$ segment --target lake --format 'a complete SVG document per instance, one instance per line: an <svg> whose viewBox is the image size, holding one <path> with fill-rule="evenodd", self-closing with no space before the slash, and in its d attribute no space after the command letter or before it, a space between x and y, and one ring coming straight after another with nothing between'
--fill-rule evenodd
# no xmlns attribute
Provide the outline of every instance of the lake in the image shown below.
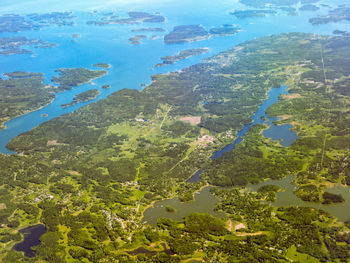
<svg viewBox="0 0 350 263"><path fill-rule="evenodd" d="M180 220L185 217L192 213L206 213L210 214L214 216L223 217L225 213L214 211L215 206L221 201L213 196L210 192L211 187L209 186L204 188L200 192L195 193L193 201L189 202L182 202L177 198L163 200L155 202L153 206L149 208L144 212L142 222L154 225L156 224L158 219L162 217L166 217L175 220ZM171 205L175 210L175 212L167 212L166 207Z"/></svg>
<svg viewBox="0 0 350 263"><path fill-rule="evenodd" d="M345 221L350 220L350 187L338 185L332 188L324 189L328 192L335 194L340 194L344 197L345 201L344 203L325 205L320 203L306 202L302 200L294 194L296 187L296 185L292 183L296 176L290 175L280 180L272 180L270 179L255 185L249 185L246 187L247 191L251 190L255 191L265 185L275 185L284 189L284 191L280 191L276 193L276 201L270 204L276 207L283 207L293 205L297 206L310 207L326 211L341 221ZM147 209L144 213L143 221L153 225L155 225L158 219L162 217L166 217L175 220L180 220L184 217L192 213L208 213L215 216L223 217L224 214L213 210L217 207L215 206L221 201L210 193L210 187L207 187L195 194L195 200L190 202L183 203L177 198L164 200L155 202L154 206ZM166 206L171 206L177 210L172 213L166 212Z"/></svg>

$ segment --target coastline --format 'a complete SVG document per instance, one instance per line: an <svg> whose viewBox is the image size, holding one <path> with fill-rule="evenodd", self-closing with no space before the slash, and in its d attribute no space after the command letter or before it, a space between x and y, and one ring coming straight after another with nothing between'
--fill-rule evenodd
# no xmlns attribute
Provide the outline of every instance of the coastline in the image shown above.
<svg viewBox="0 0 350 263"><path fill-rule="evenodd" d="M1 122L0 126L0 130L4 130L8 127L5 124L9 121L10 121L17 118L33 112L40 110L49 105L55 100L56 96L54 95L55 96L51 99L50 100L47 104L43 105L38 108L33 109L31 110L27 110L20 114L15 116L12 118L7 119Z"/></svg>

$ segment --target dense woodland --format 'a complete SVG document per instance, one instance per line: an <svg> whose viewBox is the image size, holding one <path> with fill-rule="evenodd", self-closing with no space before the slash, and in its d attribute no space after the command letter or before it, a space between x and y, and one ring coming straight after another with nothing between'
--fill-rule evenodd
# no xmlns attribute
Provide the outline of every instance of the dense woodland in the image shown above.
<svg viewBox="0 0 350 263"><path fill-rule="evenodd" d="M339 183L350 185L349 167L350 129L348 81L350 76L350 55L350 38L320 36L295 33L266 37L244 43L211 58L207 62L195 65L178 72L153 76L153 83L142 91L123 89L100 101L46 123L12 140L7 147L20 153L12 156L0 155L0 223L1 261L7 262L124 262L349 262L350 239L348 235L350 224L340 222L329 214L311 208L289 207L276 208L271 205L279 188L267 185L256 192L240 191L239 187L269 178L279 179L291 173L296 174L297 194L304 200L328 204L343 201L342 197L326 192L325 188ZM206 214L192 214L180 221L160 218L156 227L141 223L143 211L154 201L177 196L184 201L192 200L194 192L207 184L230 187L225 189L213 187L212 193L222 200L215 209L224 212L226 216L220 219ZM261 132L268 127L264 124L253 126L240 144L221 158L211 160L212 153L234 140L238 131L251 121L251 117L265 98L269 89L287 84L289 92L268 110L269 116L283 116L277 124L292 123L300 138L288 147L281 146L279 142L264 137ZM10 248L22 238L17 230L41 222L49 230L41 238L41 244L35 248L36 258L28 258ZM199 169L203 169L202 179L195 183L187 183L188 179ZM189 124L182 117L196 117L199 122ZM56 83L66 86L65 78Z"/></svg>

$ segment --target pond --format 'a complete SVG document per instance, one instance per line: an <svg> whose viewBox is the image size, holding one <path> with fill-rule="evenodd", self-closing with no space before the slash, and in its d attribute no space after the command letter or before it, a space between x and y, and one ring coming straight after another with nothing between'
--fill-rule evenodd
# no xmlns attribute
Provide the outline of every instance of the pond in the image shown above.
<svg viewBox="0 0 350 263"><path fill-rule="evenodd" d="M24 255L28 257L34 257L35 253L31 248L40 244L41 243L40 238L43 234L45 234L47 230L45 226L41 224L37 224L39 225L30 226L26 228L19 230L20 233L24 235L24 240L20 243L16 244L13 248L15 250L20 252L24 252Z"/></svg>
<svg viewBox="0 0 350 263"><path fill-rule="evenodd" d="M158 219L162 217L166 217L175 220L180 220L185 217L192 213L207 213L219 217L223 217L225 213L214 211L215 206L221 201L213 196L210 191L211 187L209 186L204 188L200 192L195 193L193 201L187 202L182 202L177 198L169 199L158 201L151 207L147 209L144 213L142 221L149 224L154 225L156 224ZM168 212L166 208L168 205L176 210L173 212Z"/></svg>
<svg viewBox="0 0 350 263"><path fill-rule="evenodd" d="M324 189L328 192L335 194L340 194L344 197L345 201L344 203L334 204L329 205L312 202L305 202L295 195L296 186L293 182L295 175L290 175L280 180L274 180L270 179L255 185L248 185L246 189L255 191L262 186L267 185L274 185L282 188L285 190L276 193L276 201L272 203L273 206L278 207L291 206L291 205L307 207L312 207L316 209L321 209L329 213L341 221L345 221L350 220L350 187L345 187L340 185L330 188ZM158 219L162 217L166 217L175 220L179 220L192 213L208 213L214 216L223 217L225 213L214 211L215 206L221 201L210 193L211 186L208 186L195 194L195 200L187 203L183 203L177 198L164 200L155 202L154 206L147 209L144 213L143 221L153 225L155 225ZM171 213L166 211L167 206L175 207L175 212Z"/></svg>
<svg viewBox="0 0 350 263"><path fill-rule="evenodd" d="M280 180L268 180L256 185L247 186L255 191L259 188L264 185L273 185L281 187L286 190L277 192L276 197L276 201L272 203L273 206L278 207L293 205L308 207L312 207L317 209L321 209L329 213L341 221L346 221L350 219L350 187L338 185L334 187L325 189L328 192L335 194L341 194L346 201L342 203L328 205L319 203L311 202L306 202L297 197L294 193L296 186L293 182L295 175L290 175Z"/></svg>

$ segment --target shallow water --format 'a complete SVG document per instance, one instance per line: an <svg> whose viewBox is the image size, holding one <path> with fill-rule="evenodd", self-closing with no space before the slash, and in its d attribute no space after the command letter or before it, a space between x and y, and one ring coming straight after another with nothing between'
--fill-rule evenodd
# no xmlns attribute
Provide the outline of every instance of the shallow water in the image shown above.
<svg viewBox="0 0 350 263"><path fill-rule="evenodd" d="M219 203L219 199L213 196L210 192L211 187L206 187L199 192L195 193L193 201L184 203L177 198L163 200L155 202L155 204L144 212L142 221L151 225L155 225L158 219L162 217L166 217L175 220L180 220L185 217L192 213L206 213L210 214L214 216L223 217L224 213L214 211L215 206ZM170 206L174 208L176 212L166 212L166 206Z"/></svg>
<svg viewBox="0 0 350 263"><path fill-rule="evenodd" d="M319 203L310 202L306 202L297 197L294 193L296 186L293 182L296 176L290 175L280 180L268 180L259 184L255 185L251 185L247 186L255 191L259 188L264 185L275 185L281 187L286 190L277 192L276 197L276 201L271 205L278 207L280 207L292 205L308 207L312 207L317 209L321 209L328 212L342 221L350 220L350 187L338 185L332 188L324 189L328 192L335 194L340 194L344 197L345 201L344 203L326 205Z"/></svg>

